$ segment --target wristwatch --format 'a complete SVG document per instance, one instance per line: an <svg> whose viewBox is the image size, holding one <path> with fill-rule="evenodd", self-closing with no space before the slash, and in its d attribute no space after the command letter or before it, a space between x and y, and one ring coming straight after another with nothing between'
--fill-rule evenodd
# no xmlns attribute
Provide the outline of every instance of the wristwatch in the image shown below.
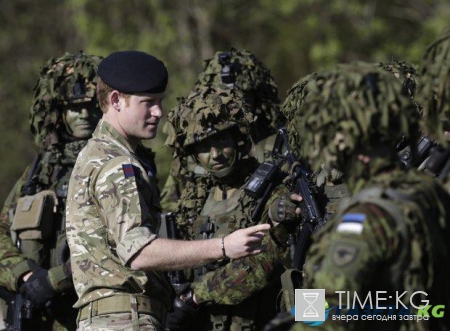
<svg viewBox="0 0 450 331"><path fill-rule="evenodd" d="M180 299L187 305L192 307L196 309L198 306L196 302L194 300L194 294L191 288L189 290L185 292L180 295Z"/></svg>

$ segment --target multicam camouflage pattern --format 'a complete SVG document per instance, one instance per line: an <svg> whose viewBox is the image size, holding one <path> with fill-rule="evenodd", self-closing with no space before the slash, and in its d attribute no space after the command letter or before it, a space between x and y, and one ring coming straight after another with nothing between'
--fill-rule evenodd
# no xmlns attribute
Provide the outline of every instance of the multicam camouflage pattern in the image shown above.
<svg viewBox="0 0 450 331"><path fill-rule="evenodd" d="M128 266L130 259L141 249L155 239L160 225L160 206L155 174L155 169L152 158L153 154L141 156L139 149L135 154L127 141L108 123L101 121L91 139L78 157L70 182L66 213L67 221L67 235L71 252L71 258L74 282L79 298L75 306L81 307L99 298L111 296L118 292L129 293L146 293L151 297L157 297L161 300L170 300L170 287L162 273L154 272L149 273L133 270Z"/></svg>
<svg viewBox="0 0 450 331"><path fill-rule="evenodd" d="M138 329L140 331L159 331L164 329L163 325L155 318L149 314L136 314L136 318L135 320L134 315L130 321L130 313L117 313L113 314L109 314L93 317L91 320L87 319L80 321L77 330L80 331L105 330L113 330L130 331Z"/></svg>
<svg viewBox="0 0 450 331"><path fill-rule="evenodd" d="M168 306L171 295L171 289L163 274L158 272L147 273L131 269L128 264L131 258L145 246L155 239L160 226L160 205L152 153L142 145L134 152L128 142L108 122L100 121L92 138L80 154L71 177L66 211L67 225L67 235L70 249L74 283L79 299L74 307L81 307L100 298L113 296L118 293L144 293L150 297L162 301Z"/></svg>
<svg viewBox="0 0 450 331"><path fill-rule="evenodd" d="M450 131L450 26L442 32L440 37L429 46L424 55L420 72L421 77L417 98L418 102L424 107L424 113L427 133L444 145L448 145L448 140L444 135L444 131Z"/></svg>
<svg viewBox="0 0 450 331"><path fill-rule="evenodd" d="M96 77L97 67L102 58L97 56L87 55L82 52L76 55L68 53L61 57L56 59L51 58L41 70L40 77L35 87L30 119L31 131L35 138L36 144L40 147L50 147L58 143L61 138L61 106L69 104L88 102L95 102Z"/></svg>

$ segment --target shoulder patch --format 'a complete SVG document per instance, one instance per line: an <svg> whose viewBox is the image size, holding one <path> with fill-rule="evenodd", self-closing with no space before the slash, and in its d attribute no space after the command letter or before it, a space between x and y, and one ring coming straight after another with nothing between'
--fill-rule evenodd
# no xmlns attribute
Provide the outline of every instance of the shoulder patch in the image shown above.
<svg viewBox="0 0 450 331"><path fill-rule="evenodd" d="M351 263L355 260L359 252L359 250L357 246L352 244L346 243L339 243L337 244L336 244L333 250L332 256L333 262L337 267L342 267L346 266Z"/></svg>
<svg viewBox="0 0 450 331"><path fill-rule="evenodd" d="M348 213L343 215L340 223L337 227L336 231L339 232L345 232L359 234L362 232L364 226L363 224L366 219L366 215L365 214L357 213Z"/></svg>
<svg viewBox="0 0 450 331"><path fill-rule="evenodd" d="M134 169L132 164L122 164L123 171L125 179L126 178L133 177L135 176Z"/></svg>

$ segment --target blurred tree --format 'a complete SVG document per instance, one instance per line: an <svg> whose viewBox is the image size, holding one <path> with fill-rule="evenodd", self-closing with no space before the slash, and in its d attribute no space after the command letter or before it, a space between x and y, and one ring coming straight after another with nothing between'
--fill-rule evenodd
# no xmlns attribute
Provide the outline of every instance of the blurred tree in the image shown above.
<svg viewBox="0 0 450 331"><path fill-rule="evenodd" d="M0 156L0 202L3 206L4 200L16 181L22 174L26 167L33 159L36 148L30 132L28 118L33 95L32 89L37 81L40 69L51 57L59 57L66 51L77 52L82 49L82 38L78 35L74 25L67 18L73 15L70 9L64 2L57 0L34 1L26 0L1 0L0 5L0 75L0 101L2 109L0 113L1 133Z"/></svg>
<svg viewBox="0 0 450 331"><path fill-rule="evenodd" d="M250 0L110 0L106 1L90 0L1 0L0 5L0 55L3 65L0 70L0 97L3 107L0 118L4 128L0 150L2 156L0 198L1 202L25 166L32 159L33 147L28 128L28 112L32 94L31 89L36 79L39 68L45 61L66 51L84 50L91 54L106 55L115 50L136 49L151 53L164 60L169 70L170 76L165 107L167 111L176 104L176 97L188 95L205 60L218 51L235 47L250 50L270 68L279 88L281 99L294 82L307 73L339 63L353 60L384 61L394 58L419 64L426 45L432 42L447 24L450 16L450 5L447 0ZM168 170L167 166L171 159L170 151L163 146L164 136L161 132L150 144L158 154L159 175L163 184Z"/></svg>

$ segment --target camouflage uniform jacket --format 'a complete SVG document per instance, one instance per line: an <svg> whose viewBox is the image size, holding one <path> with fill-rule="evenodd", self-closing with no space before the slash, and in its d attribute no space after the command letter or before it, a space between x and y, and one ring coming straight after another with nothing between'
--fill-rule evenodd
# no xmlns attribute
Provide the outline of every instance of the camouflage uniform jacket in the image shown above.
<svg viewBox="0 0 450 331"><path fill-rule="evenodd" d="M35 260L38 264L47 269L58 266L65 261L58 261L65 245L64 227L65 202L67 194L67 187L77 154L87 141L78 141L65 144L64 151L60 152L56 150L50 151L41 151L37 157L39 161L34 169L33 164L27 168L7 197L0 216L0 285L14 291L18 290L17 283L21 275L31 270L26 262L28 258ZM41 221L41 227L45 223L51 222L51 234L45 238L22 240L23 254L14 245L11 235L11 228L19 198L25 194L32 195L43 190L49 190L55 192L58 199L57 212L53 219ZM66 289L72 287L71 276L64 279L59 279L60 284L51 284L56 288L62 286ZM29 182L28 192L24 194L23 190L31 173L33 172ZM61 282L67 282L64 286Z"/></svg>
<svg viewBox="0 0 450 331"><path fill-rule="evenodd" d="M338 291L349 291L352 295L356 292L361 300L365 299L369 291L375 298L375 291L387 291L383 298L395 297L395 290L399 293L408 292L400 299L405 306L409 306L411 293L422 290L428 294L427 298L416 296L414 302L416 306L422 305L421 299L428 299L431 305L448 305L450 296L446 278L449 252L448 229L450 217L450 197L436 181L414 170L407 172L397 170L375 176L354 196L348 205L318 234L307 256L305 288L316 289L325 289L325 298L330 307L339 305ZM321 330L440 330L448 326L448 317L442 318L430 317L430 321L400 321L398 315L396 320L385 321L363 320L348 323L330 318L317 328ZM304 323L295 323L294 330L309 329ZM383 301L383 306L396 305L395 301L388 299ZM411 314L417 314L416 309L410 306Z"/></svg>
<svg viewBox="0 0 450 331"><path fill-rule="evenodd" d="M99 298L113 296L119 293L144 294L153 299L161 301L168 306L171 298L170 285L162 272L147 272L132 270L129 266L130 259L144 247L155 239L160 226L160 206L154 166L153 162L143 158L137 149L135 153L126 139L122 136L108 122L100 121L92 137L78 157L69 186L69 196L66 212L68 241L71 252L71 259L75 288L79 297L75 307L81 307Z"/></svg>
<svg viewBox="0 0 450 331"><path fill-rule="evenodd" d="M266 236L263 243L267 249L265 253L233 261L225 260L213 265L209 264L203 267L193 286L197 301L212 304L237 305L261 290L278 281L279 272L290 266L289 250L278 246L271 236ZM238 229L254 225L251 215L255 207L255 200L246 195L242 186L227 199L220 201L214 201L211 194L206 202L201 214L194 222L193 229L195 239L205 238L205 234L202 230L205 224L213 223L215 230L211 237L220 237L228 234ZM267 207L259 223L268 223ZM273 198L282 193L282 189L280 188L272 193ZM278 233L277 236L282 237L287 233L282 234Z"/></svg>

